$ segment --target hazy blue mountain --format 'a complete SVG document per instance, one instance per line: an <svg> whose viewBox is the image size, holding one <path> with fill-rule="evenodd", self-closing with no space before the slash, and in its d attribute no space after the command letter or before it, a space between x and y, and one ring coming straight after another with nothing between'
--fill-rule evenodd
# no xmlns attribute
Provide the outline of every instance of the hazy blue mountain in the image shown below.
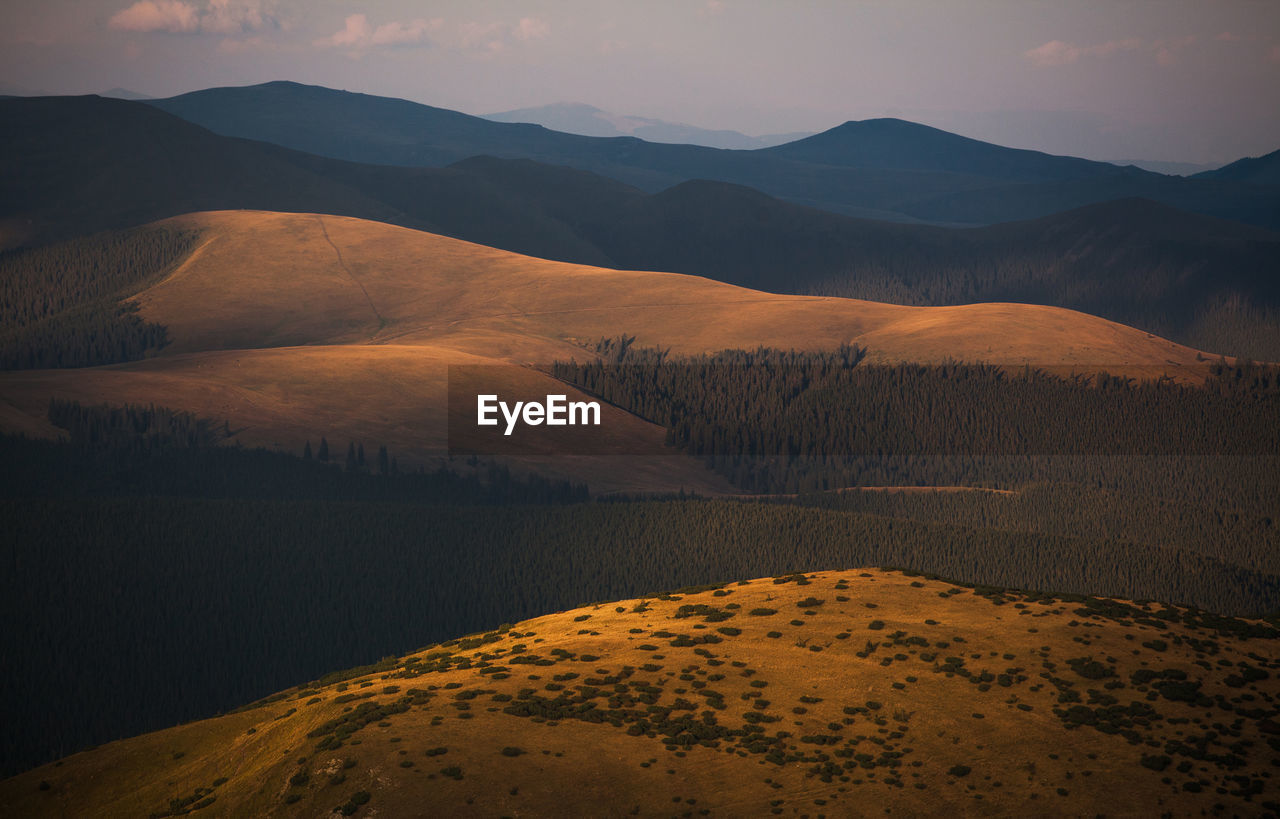
<svg viewBox="0 0 1280 819"><path fill-rule="evenodd" d="M948 224L986 224L1045 215L1115 198L1143 197L1201 213L1280 228L1280 190L1218 179L1181 179L1106 163L1006 148L900 120L887 119L848 123L797 142L753 151L733 151L690 145L661 144L630 137L590 137L553 131L534 124L501 123L412 102L284 82L254 86L210 89L150 103L220 134L262 140L309 153L370 164L439 167L476 155L529 159L592 171L653 193L694 178L745 185L792 202L847 215L908 222Z"/></svg>
<svg viewBox="0 0 1280 819"><path fill-rule="evenodd" d="M893 118L882 118L860 121L852 121L804 139L767 149L761 153L818 164L862 168L889 168L906 171L936 171L1005 180L1034 181L1116 176L1117 168L1111 164L1020 149L1007 148L957 135L928 126ZM1123 173L1145 174L1131 169L1119 169Z"/></svg>
<svg viewBox="0 0 1280 819"><path fill-rule="evenodd" d="M1072 307L1189 341L1204 330L1206 306L1238 305L1213 315L1212 326L1241 325L1255 311L1280 310L1280 235L1263 229L1186 212L1148 200L1120 199L1032 220L965 229L890 223L853 218L790 203L738 184L704 180L685 181L655 194L584 170L521 159L473 157L443 168L411 168L354 163L302 153L262 142L220 136L144 104L96 96L0 100L0 227L33 243L129 226L195 210L243 208L352 215L427 230L543 258L615 267L692 273L768 291L841 295L917 304L1017 301ZM1262 342L1251 342L1250 355L1276 358ZM1233 353L1223 342L1204 346Z"/></svg>
<svg viewBox="0 0 1280 819"><path fill-rule="evenodd" d="M1113 164L1120 166L1135 166L1144 170L1167 175L1174 175L1186 177L1216 169L1217 165L1211 164L1135 159L1126 159L1124 160L1108 160Z"/></svg>
<svg viewBox="0 0 1280 819"><path fill-rule="evenodd" d="M706 129L691 125L650 118L615 114L584 103L556 103L548 105L484 115L486 119L498 122L538 124L550 129L567 133L598 137L632 136L652 142L675 144L688 144L736 150L751 150L773 146L812 135L804 132L758 136L748 136L737 131Z"/></svg>
<svg viewBox="0 0 1280 819"><path fill-rule="evenodd" d="M1215 170L1199 174L1196 178L1213 179L1243 183L1253 185L1280 186L1280 149L1260 157L1242 159Z"/></svg>
<svg viewBox="0 0 1280 819"><path fill-rule="evenodd" d="M116 87L103 92L99 96L119 99L139 101L151 100L156 98L151 96L125 88L120 87Z"/></svg>

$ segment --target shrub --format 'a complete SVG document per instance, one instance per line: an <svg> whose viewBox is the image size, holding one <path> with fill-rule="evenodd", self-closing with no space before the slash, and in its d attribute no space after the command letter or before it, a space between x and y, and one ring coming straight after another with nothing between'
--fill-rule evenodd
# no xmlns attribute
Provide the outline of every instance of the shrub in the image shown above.
<svg viewBox="0 0 1280 819"><path fill-rule="evenodd" d="M768 616L776 614L778 610L764 607L759 607L750 610L748 614L755 616Z"/></svg>
<svg viewBox="0 0 1280 819"><path fill-rule="evenodd" d="M963 764L958 764L951 767L948 771L948 775L959 778L966 776L971 772L971 767Z"/></svg>
<svg viewBox="0 0 1280 819"><path fill-rule="evenodd" d="M501 753L505 756L514 757L521 755L525 753L523 749L513 746L507 746L502 749Z"/></svg>
<svg viewBox="0 0 1280 819"><path fill-rule="evenodd" d="M1144 767L1157 772L1163 771L1170 765L1172 761L1170 757L1166 755L1143 755L1139 763Z"/></svg>

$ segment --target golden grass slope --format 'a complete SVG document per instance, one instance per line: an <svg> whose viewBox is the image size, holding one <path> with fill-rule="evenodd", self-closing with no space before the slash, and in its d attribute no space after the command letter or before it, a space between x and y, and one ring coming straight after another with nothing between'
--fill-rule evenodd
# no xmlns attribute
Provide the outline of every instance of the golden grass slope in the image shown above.
<svg viewBox="0 0 1280 819"><path fill-rule="evenodd" d="M761 345L799 349L828 349L843 343L864 344L875 361L979 360L1014 365L1078 365L1085 368L1147 366L1196 369L1196 351L1110 321L1064 309L1018 304L986 304L938 308L914 308L848 299L773 295L688 275L614 270L542 260L413 230L346 217L252 212L217 212L177 217L172 224L204 230L206 241L171 276L138 296L143 317L169 326L174 342L170 352L315 344L429 343L509 362L542 361L578 353L574 342L630 332L641 345L662 345L682 354Z"/></svg>
<svg viewBox="0 0 1280 819"><path fill-rule="evenodd" d="M1280 662L1274 630L1246 621L1214 620L1177 608L977 590L889 571L822 571L590 606L451 642L281 693L248 710L102 746L0 783L0 808L7 815L160 815L173 804L203 816L431 815L468 816L1069 815L1260 814L1280 804L1276 772Z"/></svg>
<svg viewBox="0 0 1280 819"><path fill-rule="evenodd" d="M200 243L170 275L136 296L142 318L167 326L172 343L152 360L76 371L0 373L0 422L4 429L49 432L43 418L51 396L93 403L155 403L229 422L239 443L300 452L306 440L386 444L405 466L434 465L445 457L448 364L518 366L496 377L500 383L545 383L545 392L565 392L564 386L528 368L560 359L589 357L582 345L626 332L640 343L690 353L764 345L788 349L829 349L848 342L868 346L871 362L977 360L1019 366L1202 378L1207 368L1195 351L1113 322L1063 309L1007 303L921 309L846 299L771 295L688 275L612 270L536 259L427 233L351 218L305 214L238 211L189 214L165 223L202 232ZM710 493L734 491L699 461L661 449L662 431L622 412L608 413L613 439L598 458L525 457L520 463L561 476L577 477L601 491L688 490ZM610 454L652 452L656 444L663 453L619 467Z"/></svg>

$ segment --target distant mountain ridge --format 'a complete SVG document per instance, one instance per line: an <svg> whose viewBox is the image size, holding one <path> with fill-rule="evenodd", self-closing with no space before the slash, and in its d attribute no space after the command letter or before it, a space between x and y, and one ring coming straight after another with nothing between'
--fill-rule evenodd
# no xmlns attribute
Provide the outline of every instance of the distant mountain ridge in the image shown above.
<svg viewBox="0 0 1280 819"><path fill-rule="evenodd" d="M440 167L481 153L507 159L522 158L592 171L653 193L690 179L706 179L748 186L789 201L848 215L908 222L983 224L1037 217L1100 201L1136 196L1211 215L1280 229L1280 189L1211 178L1182 179L1093 161L1004 148L899 120L853 122L788 145L753 151L732 151L689 145L656 144L631 137L600 138L566 134L529 124L501 123L412 102L284 82L247 87L209 89L148 103L221 134L259 140L331 158L375 164Z"/></svg>
<svg viewBox="0 0 1280 819"><path fill-rule="evenodd" d="M651 118L615 114L587 104L565 102L536 107L519 109L485 115L484 118L497 122L516 123L535 123L550 129L573 134L597 137L632 136L652 142L675 144L688 144L726 149L749 150L769 147L809 136L812 132L797 132L752 137L734 130L707 129L683 123L677 123Z"/></svg>
<svg viewBox="0 0 1280 819"><path fill-rule="evenodd" d="M1224 180L1254 185L1264 185L1273 186L1280 185L1280 149L1259 157L1241 159L1215 170L1197 174L1197 178Z"/></svg>
<svg viewBox="0 0 1280 819"><path fill-rule="evenodd" d="M421 229L538 257L600 266L690 273L770 292L848 296L917 305L1001 301L1052 304L1093 313L1217 352L1280 360L1280 331L1267 320L1268 311L1280 311L1277 277L1280 236L1267 230L1184 212L1150 200L1111 201L1029 221L962 230L861 220L785 202L745 186L704 180L686 181L655 194L582 170L524 160L474 157L443 168L402 168L337 161L248 140L221 137L141 103L84 97L5 100L0 105L0 223L12 246L125 227L198 210L254 209L347 215Z"/></svg>
<svg viewBox="0 0 1280 819"><path fill-rule="evenodd" d="M115 87L111 89L103 92L99 96L121 99L139 101L151 100L156 98L149 95L129 89L120 87Z"/></svg>
<svg viewBox="0 0 1280 819"><path fill-rule="evenodd" d="M915 171L932 171L1026 181L1084 178L1117 174L1115 165L1077 158L1057 156L1037 151L1008 148L954 134L928 126L894 118L881 118L859 121L848 121L836 127L804 139L767 149L764 153L818 164L862 168L887 168ZM1123 167L1120 172L1137 177L1148 176L1149 172Z"/></svg>

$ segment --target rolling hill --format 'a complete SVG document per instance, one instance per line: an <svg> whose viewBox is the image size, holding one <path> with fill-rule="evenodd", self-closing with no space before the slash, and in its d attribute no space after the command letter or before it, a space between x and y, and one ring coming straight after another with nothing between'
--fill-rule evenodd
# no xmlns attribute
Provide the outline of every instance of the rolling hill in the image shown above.
<svg viewBox="0 0 1280 819"><path fill-rule="evenodd" d="M10 814L155 815L410 815L425 809L456 815L588 815L607 804L619 814L734 815L906 813L1124 815L1275 812L1279 808L1271 776L1280 692L1274 626L1159 604L968 587L893 571L854 570L785 575L608 602L527 620L296 685L229 714L108 744L0 782L0 805Z"/></svg>
<svg viewBox="0 0 1280 819"><path fill-rule="evenodd" d="M860 220L794 205L734 184L693 180L654 194L584 171L521 160L474 157L445 168L395 168L338 161L214 134L138 103L88 97L4 101L9 130L1 132L4 204L0 217L0 239L7 246L42 242L147 222L196 210L238 208L330 213L384 221L548 259L603 266L691 273L772 292L851 296L919 305L1003 301L1047 304L1090 312L1218 353L1277 359L1276 234L1174 209L1145 199L1105 203L1026 222L963 231Z"/></svg>
<svg viewBox="0 0 1280 819"><path fill-rule="evenodd" d="M850 215L899 221L982 224L1036 217L1110 199L1142 196L1192 211L1280 228L1280 197L1272 187L1242 186L1226 180L1171 177L1105 163L1060 157L990 145L898 119L850 122L804 140L757 151L733 151L686 145L655 144L629 137L599 138L565 134L528 124L498 123L420 104L285 82L275 82L251 87L209 89L149 103L222 134L266 141L315 154L360 162L413 166L440 166L480 154L567 165L604 175L651 192L691 179L707 179L745 185L790 201Z"/></svg>
<svg viewBox="0 0 1280 819"><path fill-rule="evenodd" d="M297 452L321 435L387 444L408 464L435 463L445 456L448 365L492 366L500 383L541 378L547 391L562 391L559 383L528 367L593 356L584 345L625 332L642 344L688 353L760 346L816 350L854 343L868 348L870 362L973 360L1085 372L1108 371L1197 381L1209 371L1205 358L1194 350L1094 316L1056 308L1001 303L938 307L910 307L836 298L774 295L687 275L594 268L532 258L419 231L343 217L255 212L216 212L177 217L158 226L199 235L192 248L164 277L135 295L139 318L166 327L170 342L155 358L91 369L15 371L0 374L0 392L11 428L37 429L52 397L89 402L160 404L231 422L241 443ZM707 492L726 491L723 483L696 460L662 450L660 429L620 414L606 425L617 437L596 452L658 457L651 467L617 473L607 460L555 461L551 473L588 481L599 491L694 488Z"/></svg>

